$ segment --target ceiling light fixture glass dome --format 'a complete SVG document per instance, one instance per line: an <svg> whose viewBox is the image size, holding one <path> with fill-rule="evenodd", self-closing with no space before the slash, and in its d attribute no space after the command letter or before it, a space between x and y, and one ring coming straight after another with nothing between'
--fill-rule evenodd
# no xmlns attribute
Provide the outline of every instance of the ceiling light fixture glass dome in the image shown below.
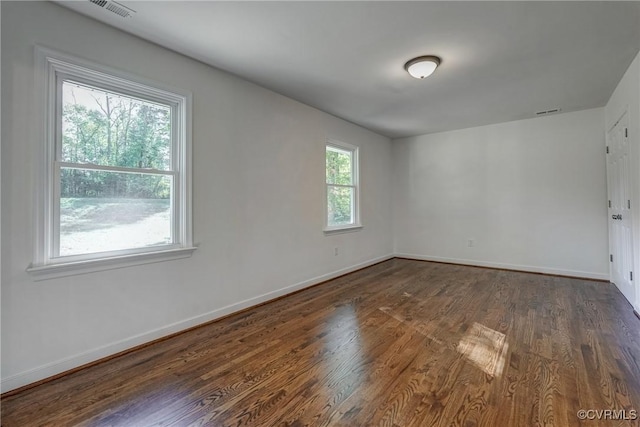
<svg viewBox="0 0 640 427"><path fill-rule="evenodd" d="M413 77L417 79L422 79L432 74L437 68L441 61L439 57L435 56L423 56L412 59L405 64L405 70Z"/></svg>

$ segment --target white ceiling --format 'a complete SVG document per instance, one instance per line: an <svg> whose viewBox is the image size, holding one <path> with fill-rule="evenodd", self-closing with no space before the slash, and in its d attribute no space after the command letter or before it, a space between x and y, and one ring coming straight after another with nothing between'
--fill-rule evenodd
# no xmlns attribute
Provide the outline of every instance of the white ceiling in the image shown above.
<svg viewBox="0 0 640 427"><path fill-rule="evenodd" d="M124 19L86 1L58 1L64 6L216 67L230 72L277 92L390 137L402 137L534 117L537 111L560 107L564 112L603 106L640 48L640 2L538 2L410 2L388 1L326 2L299 1L295 2L131 1L121 0L122 4L136 11L133 17ZM421 81L411 78L402 68L406 61L419 55L436 55L442 57L442 64L431 77Z"/></svg>

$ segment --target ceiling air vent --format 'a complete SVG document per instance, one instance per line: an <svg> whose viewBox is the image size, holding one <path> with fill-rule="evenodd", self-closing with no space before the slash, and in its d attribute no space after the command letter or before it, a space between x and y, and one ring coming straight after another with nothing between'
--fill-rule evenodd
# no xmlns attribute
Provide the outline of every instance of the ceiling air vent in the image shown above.
<svg viewBox="0 0 640 427"><path fill-rule="evenodd" d="M537 113L534 113L538 116L550 114L557 113L561 111L561 108L554 108L552 109L535 112Z"/></svg>
<svg viewBox="0 0 640 427"><path fill-rule="evenodd" d="M135 11L123 5L112 0L88 0L92 3L124 18L131 17L135 12Z"/></svg>

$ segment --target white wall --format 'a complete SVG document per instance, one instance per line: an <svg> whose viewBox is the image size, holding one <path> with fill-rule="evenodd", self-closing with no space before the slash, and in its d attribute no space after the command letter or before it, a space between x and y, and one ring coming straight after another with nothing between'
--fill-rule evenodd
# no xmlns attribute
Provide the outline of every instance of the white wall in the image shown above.
<svg viewBox="0 0 640 427"><path fill-rule="evenodd" d="M629 138L631 150L632 189L633 201L632 207L640 205L640 54L638 54L624 75L605 107L605 133L609 130L622 115L626 111L629 117ZM632 209L633 220L632 224L634 244L634 269L636 278L640 272L640 209ZM634 307L636 311L640 312L640 285L636 279L635 286L635 295L626 295Z"/></svg>
<svg viewBox="0 0 640 427"><path fill-rule="evenodd" d="M9 390L135 345L220 316L388 257L392 253L390 184L391 144L386 138L149 43L47 2L1 2L2 14L2 290L2 391ZM194 192L194 240L200 246L192 258L37 282L24 270L32 260L34 161L40 142L34 131L34 47L36 43L193 92ZM360 147L363 231L324 236L324 143L329 136ZM334 247L340 247L339 255L334 257Z"/></svg>
<svg viewBox="0 0 640 427"><path fill-rule="evenodd" d="M402 256L444 261L604 279L608 279L608 260L604 120L602 108L402 139L393 142L393 189L395 252ZM475 241L475 247L468 247L469 238Z"/></svg>

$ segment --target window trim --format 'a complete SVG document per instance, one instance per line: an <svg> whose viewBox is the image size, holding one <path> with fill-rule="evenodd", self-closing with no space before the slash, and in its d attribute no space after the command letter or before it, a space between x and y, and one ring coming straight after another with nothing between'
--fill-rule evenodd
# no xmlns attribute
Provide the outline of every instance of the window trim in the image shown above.
<svg viewBox="0 0 640 427"><path fill-rule="evenodd" d="M191 118L192 96L190 92L164 85L118 70L43 47L35 46L36 83L36 103L37 137L42 142L36 145L37 166L34 193L34 246L33 261L26 270L38 279L64 276L187 257L195 250L192 238ZM173 200L172 215L176 217L171 227L175 237L173 244L158 246L61 257L55 257L54 243L56 204L54 200L59 180L54 175L61 162L56 157L57 143L60 139L58 122L60 114L62 80L70 80L140 99L171 106L172 115L172 154L171 171L175 180Z"/></svg>
<svg viewBox="0 0 640 427"><path fill-rule="evenodd" d="M324 168L325 174L325 181L324 226L323 230L325 234L335 234L353 231L357 231L363 228L360 219L360 181L359 172L360 168L359 163L359 147L334 139L328 138L325 144ZM328 206L329 202L328 197L328 188L331 186L339 186L343 187L354 188L353 209L354 222L350 224L330 226L328 222ZM347 151L351 152L352 185L347 186L327 183L326 168L326 151L329 146L343 151Z"/></svg>

